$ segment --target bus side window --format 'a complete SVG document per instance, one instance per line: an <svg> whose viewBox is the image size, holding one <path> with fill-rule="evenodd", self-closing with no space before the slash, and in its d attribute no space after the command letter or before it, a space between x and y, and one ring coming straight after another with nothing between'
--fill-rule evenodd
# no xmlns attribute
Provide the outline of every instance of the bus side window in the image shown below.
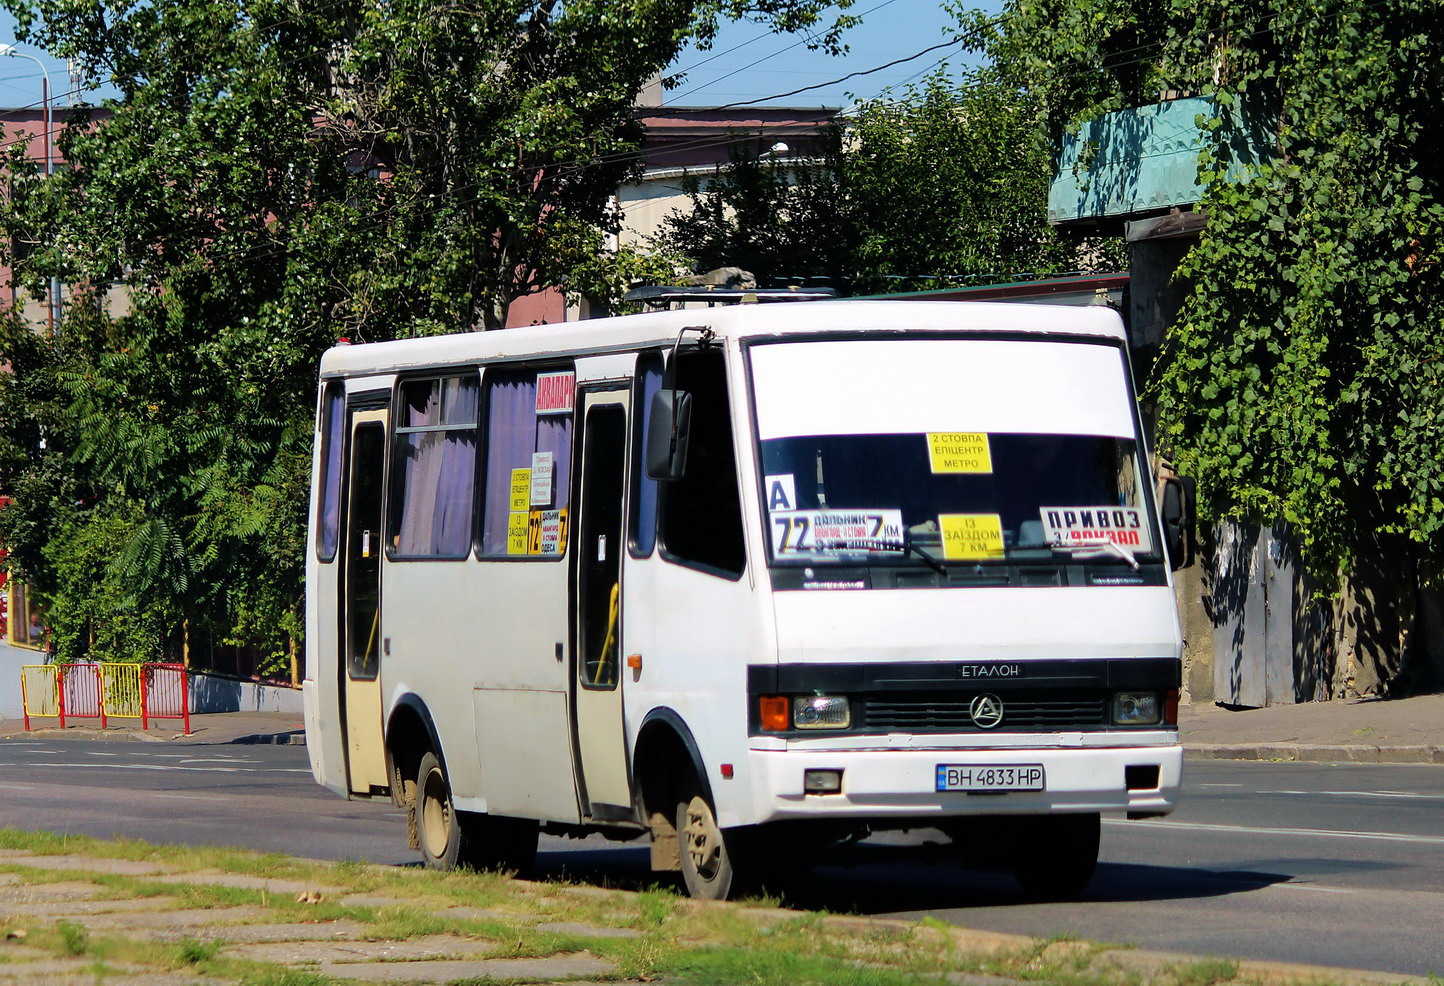
<svg viewBox="0 0 1444 986"><path fill-rule="evenodd" d="M484 380L486 430L483 499L479 536L479 553L484 557L559 560L566 551L569 507L575 373L570 364L542 367L488 369Z"/></svg>
<svg viewBox="0 0 1444 986"><path fill-rule="evenodd" d="M633 484L630 535L630 547L634 557L646 557L652 554L656 543L659 482L647 476L645 466L645 444L650 422L652 397L661 389L663 368L661 354L655 351L641 353L638 362L633 444Z"/></svg>
<svg viewBox="0 0 1444 986"><path fill-rule="evenodd" d="M335 559L339 542L341 464L345 441L344 385L334 381L326 384L322 399L321 436L321 493L318 507L316 549L319 562L330 562Z"/></svg>
<svg viewBox="0 0 1444 986"><path fill-rule="evenodd" d="M400 386L400 398L392 472L393 481L388 535L391 552L396 557L462 559L470 553L476 461L478 384L475 375L403 381Z"/></svg>
<svg viewBox="0 0 1444 986"><path fill-rule="evenodd" d="M660 536L669 560L700 566L732 578L740 577L745 567L744 538L724 358L720 348L679 353L676 373L677 388L691 393L693 403L687 464L683 479L662 484Z"/></svg>

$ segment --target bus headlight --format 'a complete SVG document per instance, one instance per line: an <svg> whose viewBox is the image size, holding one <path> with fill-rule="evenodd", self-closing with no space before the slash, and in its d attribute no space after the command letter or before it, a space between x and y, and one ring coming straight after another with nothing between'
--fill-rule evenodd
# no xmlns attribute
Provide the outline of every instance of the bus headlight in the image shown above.
<svg viewBox="0 0 1444 986"><path fill-rule="evenodd" d="M844 729L850 727L850 702L845 696L798 696L793 698L792 713L793 727L799 729Z"/></svg>
<svg viewBox="0 0 1444 986"><path fill-rule="evenodd" d="M1158 724L1161 720L1161 708L1158 694L1154 692L1120 692L1115 694L1113 701L1113 721L1115 725L1149 725Z"/></svg>

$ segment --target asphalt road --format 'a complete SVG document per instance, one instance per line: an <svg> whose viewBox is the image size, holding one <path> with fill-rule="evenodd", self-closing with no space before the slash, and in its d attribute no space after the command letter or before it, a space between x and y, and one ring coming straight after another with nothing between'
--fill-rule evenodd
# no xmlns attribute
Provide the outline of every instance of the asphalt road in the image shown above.
<svg viewBox="0 0 1444 986"><path fill-rule="evenodd" d="M967 869L930 830L865 842L841 864L819 868L795 899L798 904L905 918L930 915L965 926L1037 935L1072 933L1094 939L1197 954L1283 960L1420 975L1444 972L1444 773L1442 767L1209 762L1188 764L1184 807L1166 821L1105 820L1102 862L1086 903L1025 904L1005 874ZM387 805L345 802L312 784L304 749L288 747L191 746L17 739L0 742L0 826L182 843L236 845L315 858L352 858L409 865L416 857L404 847L404 815ZM645 848L593 839L578 842L547 838L539 858L539 873L627 886L651 883Z"/></svg>

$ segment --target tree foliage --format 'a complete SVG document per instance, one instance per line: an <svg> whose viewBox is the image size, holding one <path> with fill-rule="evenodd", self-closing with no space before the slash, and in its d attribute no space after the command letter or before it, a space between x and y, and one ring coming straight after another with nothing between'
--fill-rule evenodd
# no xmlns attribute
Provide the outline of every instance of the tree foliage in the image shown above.
<svg viewBox="0 0 1444 986"><path fill-rule="evenodd" d="M1444 227L1444 160L1438 123L1444 101L1437 65L1444 54L1444 31L1437 5L1423 0L1324 0L1306 5L1277 0L1148 0L1013 0L1005 33L1024 55L1055 131L1104 110L1151 103L1170 90L1212 95L1216 113L1201 123L1210 140L1199 174L1209 226L1179 272L1192 286L1161 375L1162 442L1184 470L1198 477L1204 502L1214 516L1286 519L1303 535L1305 562L1328 585L1357 546L1382 536L1401 539L1437 573L1444 551L1444 353L1438 280ZM1235 142L1245 132L1267 149L1266 163L1230 173Z"/></svg>
<svg viewBox="0 0 1444 986"><path fill-rule="evenodd" d="M825 277L847 293L862 294L943 287L1025 274L1070 271L1080 267L1080 243L1059 233L1046 223L1046 199L1051 176L1050 153L1040 125L1039 105L1028 90L1011 84L1000 66L988 65L957 80L938 73L897 98L870 102L823 134L816 152L781 164L762 151L765 142L741 148L729 166L714 177L688 176L685 186L691 203L666 220L662 241L689 257L699 271L730 264L751 270L763 284L797 283L804 277ZM1122 259L1093 246L1086 263L1106 266Z"/></svg>
<svg viewBox="0 0 1444 986"><path fill-rule="evenodd" d="M608 301L645 262L601 249L617 222L611 193L638 165L635 95L688 41L708 42L722 17L748 17L834 45L849 17L824 24L819 0L651 0L622 4L601 0L400 0L382 5L356 0L3 0L21 35L119 91L99 114L78 110L60 141L69 166L48 180L19 146L7 149L11 189L0 208L17 280L37 298L52 275L73 286L67 315L51 339L34 335L13 314L0 331L0 355L13 371L0 382L0 486L17 501L0 518L12 565L45 595L59 653L151 658L171 644L182 620L226 638L266 641L276 658L301 631L302 555L317 359L338 336L367 341L503 326L512 301L551 284ZM117 284L129 300L105 299Z"/></svg>

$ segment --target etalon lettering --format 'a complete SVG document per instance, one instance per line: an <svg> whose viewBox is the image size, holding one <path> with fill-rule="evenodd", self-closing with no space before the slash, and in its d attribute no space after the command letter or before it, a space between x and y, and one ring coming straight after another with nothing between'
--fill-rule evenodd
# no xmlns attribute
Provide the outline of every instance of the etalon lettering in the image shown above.
<svg viewBox="0 0 1444 986"><path fill-rule="evenodd" d="M981 679L1014 678L1023 676L1023 669L1021 664L998 664L994 665L964 664L957 667L957 674L958 678Z"/></svg>

